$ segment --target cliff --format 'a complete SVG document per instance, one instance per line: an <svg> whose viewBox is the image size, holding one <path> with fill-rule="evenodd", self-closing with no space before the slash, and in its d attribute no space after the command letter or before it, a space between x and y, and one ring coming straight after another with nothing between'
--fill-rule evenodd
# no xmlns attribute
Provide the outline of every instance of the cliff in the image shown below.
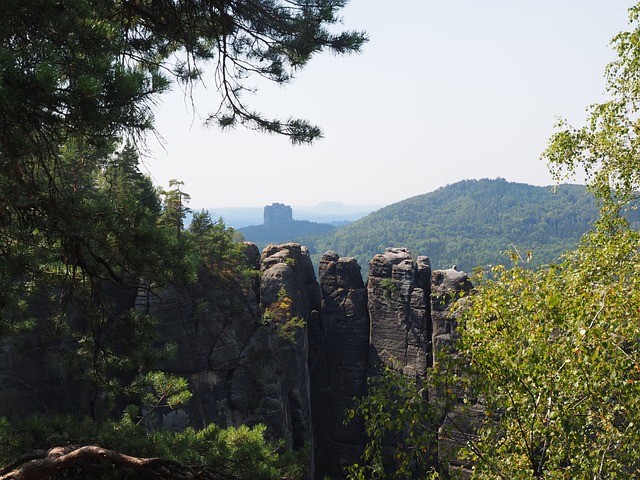
<svg viewBox="0 0 640 480"><path fill-rule="evenodd" d="M363 426L357 421L343 425L344 411L353 405L353 399L366 393L367 378L385 363L417 376L423 374L438 350L449 345L456 326L448 311L453 291L472 288L465 274L455 270L431 271L427 256L414 258L407 249L391 248L373 258L369 266L369 279L365 285L358 262L327 251L320 261L318 282L306 247L292 243L266 247L261 254L255 245L247 244L247 259L259 272L259 280L248 284L207 277L189 288L170 286L160 291L116 292L121 309L131 308L158 318L157 343L173 342L177 347L177 355L158 366L163 370L187 377L194 397L186 407L160 418L166 427L178 429L188 425L199 426L212 422L225 426L265 423L271 436L284 439L289 448L298 449L310 444L311 475L320 478L326 474L339 478L344 467L357 461L365 441ZM36 413L65 412L89 412L91 398L69 359L65 336L45 334L44 326L29 334L0 338L0 416L15 418ZM287 319L303 320L288 331ZM290 299L289 311L283 313L282 298Z"/></svg>
<svg viewBox="0 0 640 480"><path fill-rule="evenodd" d="M285 225L293 222L293 214L292 209L290 206L279 203L275 203L264 207L263 224L266 227L272 227L280 225Z"/></svg>

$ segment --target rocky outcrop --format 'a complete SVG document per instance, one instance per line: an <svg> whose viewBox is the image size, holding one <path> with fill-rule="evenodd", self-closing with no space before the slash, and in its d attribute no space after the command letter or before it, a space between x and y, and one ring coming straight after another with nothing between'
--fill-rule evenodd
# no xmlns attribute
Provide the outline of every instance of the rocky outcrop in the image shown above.
<svg viewBox="0 0 640 480"><path fill-rule="evenodd" d="M454 267L450 269L433 271L431 279L432 293L431 302L433 330L433 347L434 360L440 355L454 360L453 365L455 369L456 361L463 361L455 359L457 355L454 343L457 337L457 325L460 315L459 311L451 308L459 301L465 302L473 287L466 273L459 271ZM439 460L450 464L452 469L456 470L462 478L468 478L470 474L469 465L459 459L457 453L460 447L472 438L485 417L483 405L455 406L447 413L439 430L437 446ZM436 391L431 395L437 395Z"/></svg>
<svg viewBox="0 0 640 480"><path fill-rule="evenodd" d="M119 311L135 307L139 313L151 315L159 319L157 344L175 343L177 354L157 367L187 377L193 396L191 403L158 419L169 428L179 429L187 425L199 427L211 422L226 426L265 423L271 436L284 439L289 448L314 447L310 452L311 476L317 462L317 477L341 478L344 467L357 461L365 441L362 424L359 420L343 425L344 411L353 406L353 399L366 393L367 378L383 363L410 375L422 375L439 352L446 352L455 338L456 318L449 306L472 287L466 275L453 269L431 272L428 257L415 257L406 249L390 248L370 261L368 284L363 283L360 267L354 259L340 257L336 252L326 252L319 263L319 284L306 247L293 243L265 247L261 254L255 244L245 244L247 264L255 269L256 275L241 282L204 275L195 285L113 293L114 303ZM0 416L15 418L35 413L88 412L90 399L67 357L72 348L64 335L49 335L44 325L28 334L0 338ZM441 457L450 457L456 446L443 436L438 447ZM460 419L473 428L474 416Z"/></svg>
<svg viewBox="0 0 640 480"><path fill-rule="evenodd" d="M0 333L0 416L13 421L20 420L30 415L69 414L99 415L103 407L101 400L87 382L86 358L80 355L77 341L69 335L69 329L82 336L88 330L86 317L83 310L71 301L66 306L66 324L61 325L59 321L58 298L51 291L49 295L33 295L29 302L28 317L34 319L32 328L16 334ZM101 300L107 305L112 316L116 318L131 308L136 297L137 289L126 287L115 287L111 284L102 285Z"/></svg>
<svg viewBox="0 0 640 480"><path fill-rule="evenodd" d="M466 273L451 268L446 270L437 270L432 273L431 278L431 287L432 291L431 300L431 320L433 327L433 349L434 357L439 352L444 352L451 347L456 337L456 327L459 314L451 312L451 308L459 299L461 295L463 296L469 293L473 287Z"/></svg>
<svg viewBox="0 0 640 480"><path fill-rule="evenodd" d="M316 429L316 457L320 470L336 479L343 468L356 462L360 456L365 439L362 422L356 420L345 426L343 413L354 406L353 398L362 396L366 391L368 351L369 347L370 325L367 307L367 293L358 263L353 258L340 258L335 252L329 251L322 256L319 266L319 276L322 294L322 315L310 326L312 390L312 402L314 422Z"/></svg>
<svg viewBox="0 0 640 480"><path fill-rule="evenodd" d="M272 205L264 207L263 225L269 227L292 223L293 221L292 208L290 206L279 203L273 203Z"/></svg>
<svg viewBox="0 0 640 480"><path fill-rule="evenodd" d="M274 404L277 398L281 399L280 411L269 413L287 426L292 448L302 448L305 444L313 445L313 438L311 412L309 362L308 325L318 317L321 308L319 288L307 249L296 244L289 243L264 249L261 258L261 303L264 308L277 301L281 290L292 300L291 315L305 321L305 327L296 330L294 342L279 337L274 351L268 352L276 357L275 369L268 378L273 378L270 388Z"/></svg>
<svg viewBox="0 0 640 480"><path fill-rule="evenodd" d="M71 413L89 402L88 394L69 367L67 354L71 351L72 346L67 337L62 335L41 335L42 331L49 331L46 326L40 325L37 330L28 334L5 336L0 336L0 417L5 417L11 420L19 420L30 414L36 413L44 415L50 412Z"/></svg>
<svg viewBox="0 0 640 480"><path fill-rule="evenodd" d="M213 422L223 425L238 425L244 422L255 423L259 421L260 412L256 400L258 392L248 377L256 374L253 360L261 354L256 349L256 339L264 336L259 327L257 301L237 301L246 295L241 289L220 284L213 278L203 278L199 283L188 288L169 287L158 292L141 291L135 304L139 312L161 319L158 329L158 344L173 343L177 348L176 356L158 366L163 370L181 375L187 378L194 397L183 410L164 418L165 423L177 429L188 424L201 426Z"/></svg>
<svg viewBox="0 0 640 480"><path fill-rule="evenodd" d="M413 258L411 252L402 248L387 248L383 254L376 255L369 264L368 295L368 307L371 320L371 340L369 361L372 367L379 362L401 370L408 374L422 374L431 363L430 276L430 265L427 257Z"/></svg>
<svg viewBox="0 0 640 480"><path fill-rule="evenodd" d="M265 247L271 244L276 245L295 240L321 234L326 233L336 228L336 226L331 224L326 224L307 221L294 220L291 206L278 203L264 207L264 220L262 225L252 225L237 229L244 238L261 246Z"/></svg>
<svg viewBox="0 0 640 480"><path fill-rule="evenodd" d="M188 379L193 395L191 402L180 411L171 413L163 418L165 426L177 428L187 425L200 426L212 422L225 426L265 423L271 437L284 439L289 448L297 449L313 442L308 365L308 344L306 327L296 328L293 339L280 337L278 319L266 321L262 314L278 297L281 288L292 301L291 314L308 322L317 315L320 308L320 292L306 248L293 244L287 244L263 250L260 260L260 292L227 282L217 283L212 277L186 289L168 288L154 295L142 292L137 301L137 308L142 312L162 319L159 331L159 342L174 342L177 346L177 356L160 366L163 370L182 375Z"/></svg>

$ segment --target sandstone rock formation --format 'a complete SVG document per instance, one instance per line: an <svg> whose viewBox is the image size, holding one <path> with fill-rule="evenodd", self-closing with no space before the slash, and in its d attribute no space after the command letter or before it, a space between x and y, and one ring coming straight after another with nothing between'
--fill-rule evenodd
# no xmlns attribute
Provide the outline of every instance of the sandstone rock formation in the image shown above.
<svg viewBox="0 0 640 480"><path fill-rule="evenodd" d="M432 290L431 301L431 319L433 327L433 334L434 353L444 351L451 346L455 338L455 330L457 323L458 315L451 312L451 307L458 299L461 293L464 294L471 292L472 285L466 273L451 268L446 270L437 270L432 273L431 278L431 286Z"/></svg>
<svg viewBox="0 0 640 480"><path fill-rule="evenodd" d="M319 223L308 221L294 220L291 206L278 203L264 207L264 220L262 225L252 225L238 229L244 238L263 247L273 244L276 245L311 236L326 233L336 228L335 225Z"/></svg>
<svg viewBox="0 0 640 480"><path fill-rule="evenodd" d="M400 369L407 374L423 374L431 362L431 331L430 306L430 265L427 257L412 258L411 252L402 248L387 248L383 254L376 255L370 263L368 285L368 306L371 320L370 366L380 362Z"/></svg>
<svg viewBox="0 0 640 480"><path fill-rule="evenodd" d="M455 356L454 343L457 337L456 328L460 313L452 310L452 306L458 301L466 301L466 295L471 291L473 287L467 275L463 272L457 271L454 267L450 269L433 271L431 279L432 292L431 303L431 316L433 327L434 362L439 355ZM459 460L456 454L461 445L465 444L474 434L484 417L484 410L481 405L473 405L465 408L461 406L454 407L444 418L440 429L437 448L440 461L447 461L464 478L468 477L467 464Z"/></svg>
<svg viewBox="0 0 640 480"><path fill-rule="evenodd" d="M279 203L273 203L272 205L264 207L263 225L268 227L291 223L293 220L292 208L290 206Z"/></svg>
<svg viewBox="0 0 640 480"><path fill-rule="evenodd" d="M86 373L78 365L76 342L52 318L52 309L47 295L35 295L29 306L29 315L35 319L35 324L32 329L21 334L0 334L0 416L15 422L31 414L46 415L54 413L100 413L100 400L84 381ZM138 290L134 288L117 288L107 285L102 290L103 300L110 305L112 314L116 317L133 306ZM85 318L81 312L69 306L67 310L67 321L70 326L78 331L83 331Z"/></svg>
<svg viewBox="0 0 640 480"><path fill-rule="evenodd" d="M370 325L367 307L367 293L358 263L353 258L340 258L335 252L329 251L322 256L319 267L319 275L322 294L322 315L310 327L311 348L310 352L312 381L312 403L314 423L316 430L316 450L317 460L322 470L335 476L339 474L342 468L352 464L358 460L364 441L363 424L358 420L344 426L344 412L354 406L353 398L362 396L366 391L367 365L370 331Z"/></svg>
<svg viewBox="0 0 640 480"><path fill-rule="evenodd" d="M0 336L0 416L15 421L33 413L44 414L53 411L66 413L88 403L88 394L76 380L73 373L69 368L65 352L70 351L69 339L61 335L42 335L41 331L46 329L41 325L37 331L29 334L5 336Z"/></svg>
<svg viewBox="0 0 640 480"><path fill-rule="evenodd" d="M261 312L276 300L282 285L292 302L292 313L308 322L320 310L320 295L307 250L294 243L266 249L261 255L259 303L256 292L248 289L233 288L227 283L217 285L213 279L181 290L170 287L155 295L140 294L136 307L144 313L162 318L159 342L172 341L178 345L177 357L162 365L162 369L187 377L193 393L193 399L182 412L169 414L163 421L176 427L176 414L185 424L202 425L211 422L226 426L244 424L265 423L274 438L284 438L289 447L298 448L313 442L308 365L308 341L305 327L295 333L295 342L278 337L277 325L263 321Z"/></svg>
<svg viewBox="0 0 640 480"><path fill-rule="evenodd" d="M177 355L158 367L187 378L194 397L188 405L161 418L166 427L178 429L188 425L200 427L212 421L224 426L265 423L272 438L283 438L290 448L313 446L309 463L313 477L316 462L318 479L327 474L339 479L344 467L357 461L365 440L361 421L343 425L344 411L353 405L353 399L366 393L367 378L383 362L410 375L422 375L433 362L433 355L449 347L455 334L456 317L450 313L450 304L457 299L456 293L472 288L465 273L449 270L431 272L428 257L414 257L407 249L391 248L371 260L367 285L356 261L328 251L319 262L319 284L306 248L294 243L266 247L261 254L254 244L246 244L247 262L260 272L253 281L239 283L205 276L195 285L114 294L119 310L134 309L159 318L158 343L173 342L177 347ZM71 349L64 335L49 335L44 324L34 332L0 339L0 415L16 419L34 413L89 412L91 399L67 358ZM293 338L280 336L281 323L263 315L283 292L291 302L291 315L304 320L304 326L294 328ZM443 456L456 447L443 437L440 448Z"/></svg>

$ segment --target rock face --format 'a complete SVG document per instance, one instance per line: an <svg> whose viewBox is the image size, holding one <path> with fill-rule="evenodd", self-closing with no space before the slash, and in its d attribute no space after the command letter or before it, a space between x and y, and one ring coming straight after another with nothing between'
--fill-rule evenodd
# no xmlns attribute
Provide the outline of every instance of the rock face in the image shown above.
<svg viewBox="0 0 640 480"><path fill-rule="evenodd" d="M458 297L461 293L467 293L471 291L472 285L466 273L458 271L454 268L446 270L437 270L432 273L431 278L431 286L432 290L431 301L431 320L433 327L433 334L434 355L438 352L443 352L452 346L455 336L458 315L451 313L451 306L457 301Z"/></svg>
<svg viewBox="0 0 640 480"><path fill-rule="evenodd" d="M319 275L322 294L322 315L310 327L311 350L312 398L313 417L316 430L316 456L320 469L334 478L340 475L341 469L356 462L360 456L365 437L362 422L356 421L344 426L344 412L353 406L353 398L362 396L366 392L367 365L370 331L370 325L367 307L367 293L358 263L353 258L340 258L335 252L329 251L322 256L319 266Z"/></svg>
<svg viewBox="0 0 640 480"><path fill-rule="evenodd" d="M376 255L370 263L368 285L368 306L371 323L371 342L369 362L372 367L379 362L398 369L408 374L422 374L431 363L430 283L430 266L427 257L418 257L415 261L408 250L400 248L387 248L384 253Z"/></svg>
<svg viewBox="0 0 640 480"><path fill-rule="evenodd" d="M286 205L279 203L273 203L272 205L264 207L263 225L269 227L286 224L293 222L292 210L291 206Z"/></svg>
<svg viewBox="0 0 640 480"><path fill-rule="evenodd" d="M142 313L162 318L159 329L159 344L173 342L177 347L177 356L159 366L163 370L187 377L194 396L179 417L184 424L204 424L212 422L224 425L237 425L246 420L251 424L257 421L259 410L252 400L257 394L254 388L246 388L247 364L260 354L254 345L257 337L263 338L257 322L258 304L249 302L234 305L234 300L242 291L230 291L218 285L210 278L189 289L178 289L171 287L152 295L143 290L138 297L136 307ZM165 418L165 422L176 428L183 426L175 423L175 419Z"/></svg>
<svg viewBox="0 0 640 480"><path fill-rule="evenodd" d="M451 269L433 271L431 279L432 291L431 304L432 312L434 355L455 355L454 342L457 336L456 329L459 317L458 312L452 312L452 306L458 301L466 301L465 295L471 291L472 285L466 273ZM440 461L448 461L453 469L457 469L463 478L469 478L466 464L458 459L457 452L475 433L485 417L483 405L471 405L466 408L454 407L452 411L448 413L439 431L438 446L438 457Z"/></svg>
<svg viewBox="0 0 640 480"><path fill-rule="evenodd" d="M77 356L77 344L50 318L53 312L48 299L49 295L36 295L29 305L29 316L35 319L35 326L24 334L0 335L0 416L13 421L19 420L33 414L47 415L52 413L73 414L79 412L86 415L94 413L100 415L102 406L94 391L83 380L87 376ZM138 290L134 288L117 288L106 285L101 292L103 299L111 308L111 313L115 317L132 307ZM67 319L70 326L77 331L82 331L85 327L86 318L70 305L67 310Z"/></svg>
<svg viewBox="0 0 640 480"><path fill-rule="evenodd" d="M89 395L76 380L68 365L65 353L70 350L69 340L62 336L50 335L41 335L39 331L24 335L0 337L0 417L5 417L11 420L19 420L31 413L45 414L52 410L66 414L89 403Z"/></svg>
<svg viewBox="0 0 640 480"><path fill-rule="evenodd" d="M238 229L245 239L249 240L262 247L265 247L271 244L276 245L298 239L329 232L336 228L335 225L318 223L307 221L293 220L292 211L292 207L282 204L277 203L264 207L264 223L261 225L251 225Z"/></svg>
<svg viewBox="0 0 640 480"><path fill-rule="evenodd" d="M218 285L211 279L187 290L168 289L155 296L139 295L136 307L144 313L162 318L159 342L173 341L178 347L178 356L161 366L163 370L187 377L194 396L187 407L164 418L165 426L203 425L212 422L225 426L264 423L273 437L285 439L288 448L298 449L313 442L310 397L310 376L308 370L308 338L306 327L297 328L292 339L284 339L278 334L279 320L266 322L261 313L277 300L281 288L292 301L291 314L302 319L308 324L320 310L320 293L306 248L293 243L265 249L260 258L260 294L251 289L231 288L228 284Z"/></svg>
<svg viewBox="0 0 640 480"><path fill-rule="evenodd" d="M294 450L310 444L310 477L342 478L346 466L357 462L366 441L362 422L356 421L343 425L344 411L353 406L353 399L366 393L367 378L383 363L411 375L422 375L433 362L433 355L451 346L457 321L449 306L458 299L456 293L472 288L466 275L453 269L431 272L428 257L415 257L406 249L390 248L370 261L368 283L364 283L358 262L330 251L323 255L319 268L319 284L306 247L291 243L266 247L261 254L254 244L245 244L247 262L260 273L251 281L236 282L205 276L196 284L185 287L170 286L160 291L118 292L118 309L133 309L159 318L158 343L172 342L178 347L176 356L158 367L187 378L194 397L186 407L156 420L168 428L201 427L211 422L226 426L265 423L272 438L281 438ZM91 399L65 355L71 348L64 336L49 335L44 325L29 334L0 338L0 415L15 419L32 414L75 412L88 413ZM291 213L282 212L276 204L265 215L265 223L281 216L291 219ZM442 458L456 448L443 439L439 447ZM472 427L474 418L464 420Z"/></svg>
<svg viewBox="0 0 640 480"><path fill-rule="evenodd" d="M311 417L310 380L308 354L309 350L307 326L318 318L321 307L319 287L316 280L313 266L306 248L296 244L287 244L265 248L261 257L261 305L266 308L278 299L281 288L292 301L291 314L304 320L306 326L295 331L295 343L278 337L278 341L274 346L277 350L268 352L279 358L269 378L274 378L269 389L275 404L279 397L281 404L278 412L271 414L286 427L288 435L279 435L291 441L290 445L295 449L303 447L307 443L313 446L313 433Z"/></svg>

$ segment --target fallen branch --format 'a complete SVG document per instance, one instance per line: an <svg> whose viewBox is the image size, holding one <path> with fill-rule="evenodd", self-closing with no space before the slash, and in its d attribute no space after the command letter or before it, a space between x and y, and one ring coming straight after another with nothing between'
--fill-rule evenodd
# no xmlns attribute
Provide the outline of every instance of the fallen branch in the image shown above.
<svg viewBox="0 0 640 480"><path fill-rule="evenodd" d="M159 458L143 458L131 456L94 445L82 446L55 447L47 451L39 450L33 452L22 457L10 465L0 470L0 480L45 480L70 468L79 467L90 470L108 467L134 471L144 475L148 478L155 478L163 480L219 480L221 476L206 468L196 469L171 460Z"/></svg>

